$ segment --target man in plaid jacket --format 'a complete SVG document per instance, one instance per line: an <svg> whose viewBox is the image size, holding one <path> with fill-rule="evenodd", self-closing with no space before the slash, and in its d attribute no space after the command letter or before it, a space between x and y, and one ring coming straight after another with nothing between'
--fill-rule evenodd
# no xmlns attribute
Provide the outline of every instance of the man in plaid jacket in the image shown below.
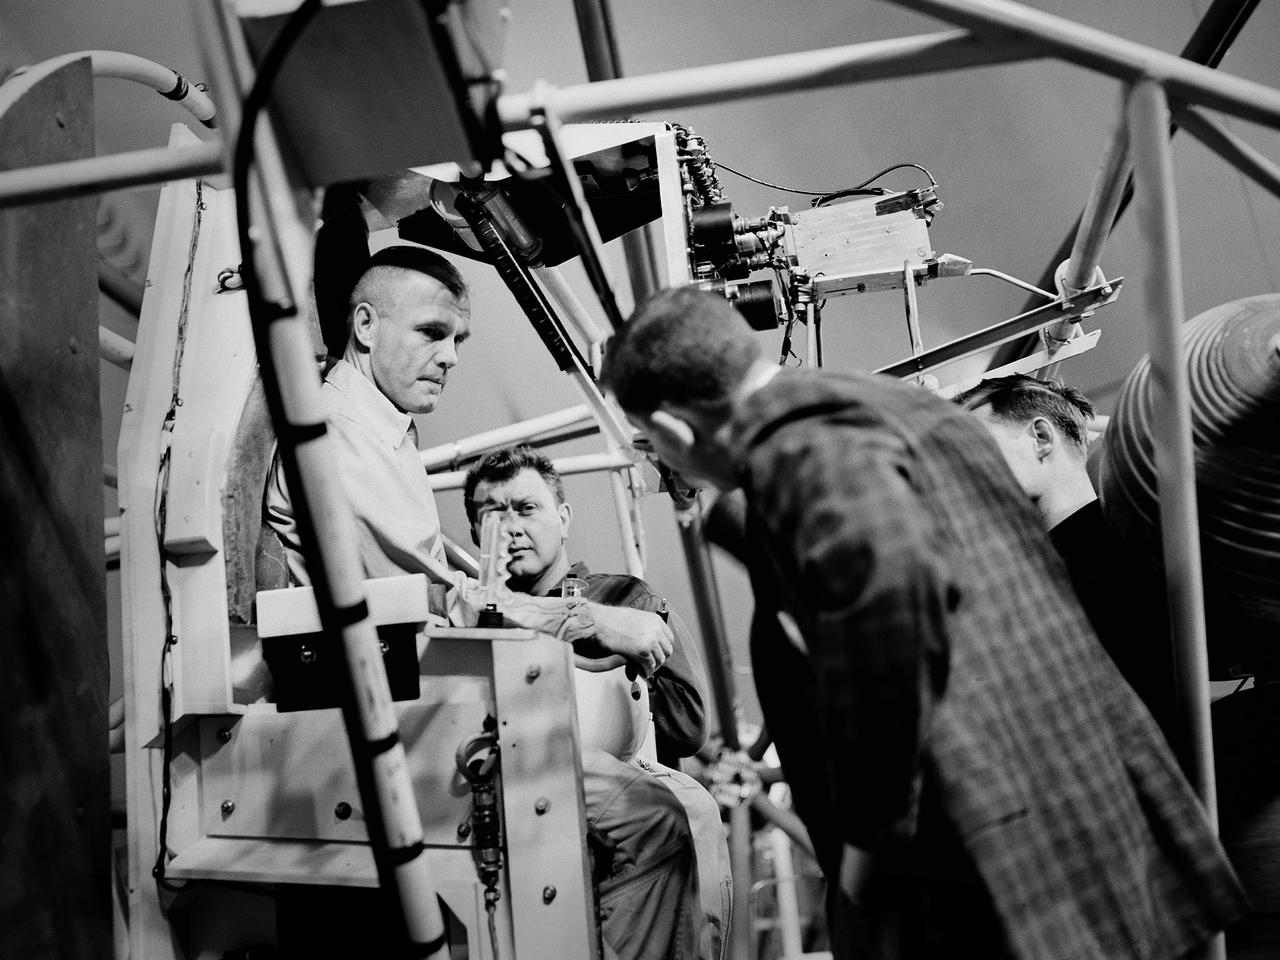
<svg viewBox="0 0 1280 960"><path fill-rule="evenodd" d="M662 292L642 306L610 344L602 379L671 468L720 488L745 493L744 551L757 601L751 653L765 719L829 882L833 949L838 957L1124 958L1174 960L1198 948L1243 911L1243 896L1215 836L1154 723L1098 644L1034 513L985 430L969 414L920 389L883 378L782 371L767 362L747 324L722 298L688 289Z"/></svg>

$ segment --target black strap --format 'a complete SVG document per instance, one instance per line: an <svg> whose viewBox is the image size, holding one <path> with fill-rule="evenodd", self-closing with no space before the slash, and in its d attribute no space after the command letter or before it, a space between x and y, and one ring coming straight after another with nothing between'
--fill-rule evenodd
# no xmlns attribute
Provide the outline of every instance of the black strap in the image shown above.
<svg viewBox="0 0 1280 960"><path fill-rule="evenodd" d="M418 841L413 844L404 847L388 848L385 855L387 863L393 866L400 866L412 861L425 850L425 845L422 841Z"/></svg>
<svg viewBox="0 0 1280 960"><path fill-rule="evenodd" d="M295 447L319 438L326 433L326 425L323 420L312 424L286 424L280 432L280 439L290 445Z"/></svg>
<svg viewBox="0 0 1280 960"><path fill-rule="evenodd" d="M175 101L179 101L183 99L188 95L189 87L187 80L179 74L175 73L176 81L174 87L168 91L157 91L165 98Z"/></svg>
<svg viewBox="0 0 1280 960"><path fill-rule="evenodd" d="M371 758L388 752L401 742L397 730L382 738L365 742L360 747L361 752Z"/></svg>
<svg viewBox="0 0 1280 960"><path fill-rule="evenodd" d="M368 606L365 600L361 599L360 601L345 607L334 609L333 614L335 625L340 629L362 621L369 616Z"/></svg>
<svg viewBox="0 0 1280 960"><path fill-rule="evenodd" d="M440 935L433 939L424 943L414 943L410 945L407 956L413 958L425 958L429 957L444 947L447 943L446 933L442 932Z"/></svg>

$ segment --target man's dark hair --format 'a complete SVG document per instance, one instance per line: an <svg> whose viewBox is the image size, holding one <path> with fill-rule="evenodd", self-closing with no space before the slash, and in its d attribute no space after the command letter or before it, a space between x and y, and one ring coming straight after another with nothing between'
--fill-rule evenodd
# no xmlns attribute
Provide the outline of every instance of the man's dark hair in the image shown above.
<svg viewBox="0 0 1280 960"><path fill-rule="evenodd" d="M526 445L518 445L499 449L484 456L467 473L464 485L464 503L469 523L474 526L477 520L478 505L474 500L475 491L480 482L499 483L510 480L523 470L533 470L541 476L553 493L557 503L565 503L563 482L550 459L535 449Z"/></svg>
<svg viewBox="0 0 1280 960"><path fill-rule="evenodd" d="M1039 415L1049 419L1062 435L1082 451L1087 449L1087 424L1094 415L1094 407L1081 391L1058 381L1038 379L1020 373L986 380L953 398L954 402L972 411L988 405L996 418L1015 424L1027 423Z"/></svg>
<svg viewBox="0 0 1280 960"><path fill-rule="evenodd" d="M462 299L468 296L466 283L455 266L443 256L423 247L402 244L383 248L373 255L365 266L353 287L349 309L355 306L355 292L360 286L360 282L371 271L380 267L392 267L416 272L437 280L456 298Z"/></svg>
<svg viewBox="0 0 1280 960"><path fill-rule="evenodd" d="M688 287L662 290L645 301L608 343L601 373L601 384L612 391L624 410L649 416L664 400L719 415L727 409L734 392L754 362L762 356L760 346L746 320L723 297Z"/></svg>

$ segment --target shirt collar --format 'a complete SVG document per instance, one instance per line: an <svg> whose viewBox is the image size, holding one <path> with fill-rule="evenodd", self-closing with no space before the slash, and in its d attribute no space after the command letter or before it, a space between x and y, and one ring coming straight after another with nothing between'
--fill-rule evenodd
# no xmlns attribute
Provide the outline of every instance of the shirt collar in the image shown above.
<svg viewBox="0 0 1280 960"><path fill-rule="evenodd" d="M392 449L398 448L408 435L416 448L416 433L412 416L400 410L377 388L376 384L348 361L339 358L325 377L326 381L343 395L348 401L346 412L366 425L376 439Z"/></svg>

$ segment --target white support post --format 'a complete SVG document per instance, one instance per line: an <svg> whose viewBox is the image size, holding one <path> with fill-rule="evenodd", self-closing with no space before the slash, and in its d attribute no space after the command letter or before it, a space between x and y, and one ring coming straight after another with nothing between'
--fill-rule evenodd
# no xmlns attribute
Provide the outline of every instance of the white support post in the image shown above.
<svg viewBox="0 0 1280 960"><path fill-rule="evenodd" d="M1169 112L1164 88L1156 80L1145 78L1134 83L1128 98L1128 118L1135 169L1135 199L1142 235L1149 239L1149 262L1143 300L1148 313L1153 417L1153 446L1158 482L1163 553L1168 588L1179 700L1188 726L1191 761L1190 777L1211 821L1216 825L1217 817L1209 707L1208 665L1189 385L1182 331L1184 307L1175 193L1168 137Z"/></svg>
<svg viewBox="0 0 1280 960"><path fill-rule="evenodd" d="M103 326L98 327L100 357L105 360L127 371L131 369L134 353L134 344L126 338Z"/></svg>

